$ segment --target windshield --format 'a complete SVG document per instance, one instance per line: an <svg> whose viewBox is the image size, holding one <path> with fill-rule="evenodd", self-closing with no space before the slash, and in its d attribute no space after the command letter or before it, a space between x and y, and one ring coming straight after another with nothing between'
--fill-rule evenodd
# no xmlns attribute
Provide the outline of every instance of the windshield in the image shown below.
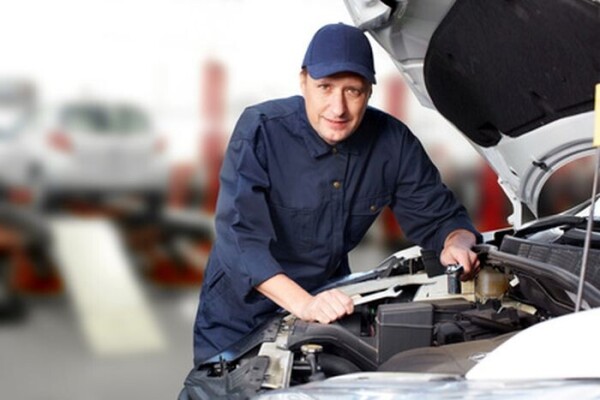
<svg viewBox="0 0 600 400"><path fill-rule="evenodd" d="M130 134L144 132L150 131L150 123L147 116L140 110L130 106L109 106L93 104L88 104L82 105L78 104L65 107L60 116L60 124L68 131L79 131L103 134Z"/></svg>

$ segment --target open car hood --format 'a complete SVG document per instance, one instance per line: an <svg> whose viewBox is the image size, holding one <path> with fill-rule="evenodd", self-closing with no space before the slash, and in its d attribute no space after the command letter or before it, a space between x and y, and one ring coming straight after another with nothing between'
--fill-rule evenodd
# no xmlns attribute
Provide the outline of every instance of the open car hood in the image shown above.
<svg viewBox="0 0 600 400"><path fill-rule="evenodd" d="M537 217L540 192L548 178L562 166L592 153L594 86L600 79L600 3L592 0L523 0L490 2L477 0L344 0L356 25L367 31L388 53L421 103L438 111L468 139L499 176L499 182L513 204L514 212L511 223L519 227L530 212Z"/></svg>

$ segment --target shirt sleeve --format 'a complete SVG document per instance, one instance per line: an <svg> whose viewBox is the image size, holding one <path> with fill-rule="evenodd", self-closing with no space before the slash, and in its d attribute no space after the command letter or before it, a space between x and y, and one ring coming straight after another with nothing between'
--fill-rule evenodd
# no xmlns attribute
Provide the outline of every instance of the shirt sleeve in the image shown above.
<svg viewBox="0 0 600 400"><path fill-rule="evenodd" d="M264 160L259 160L264 153L261 149L264 144L261 141L262 125L258 114L247 110L242 114L234 131L226 152L221 171L216 220L218 255L236 286L244 295L248 295L254 287L273 276L284 271L271 254L270 246L275 236L266 196L270 185L269 177Z"/></svg>
<svg viewBox="0 0 600 400"><path fill-rule="evenodd" d="M423 247L441 253L446 237L453 231L457 229L465 229L475 233L478 242L481 241L481 235L474 227L465 208L457 200L452 191L443 184L438 171L426 153L421 144L408 129L404 138L404 142L401 147L401 159L394 199L391 206L399 222L409 239Z"/></svg>

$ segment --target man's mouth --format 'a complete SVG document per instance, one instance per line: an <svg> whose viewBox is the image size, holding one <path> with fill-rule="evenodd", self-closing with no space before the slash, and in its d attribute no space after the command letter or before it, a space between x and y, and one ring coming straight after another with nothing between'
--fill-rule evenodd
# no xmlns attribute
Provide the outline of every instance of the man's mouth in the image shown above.
<svg viewBox="0 0 600 400"><path fill-rule="evenodd" d="M334 119L324 118L328 124L334 128L338 129L345 128L348 122L348 120L340 120Z"/></svg>

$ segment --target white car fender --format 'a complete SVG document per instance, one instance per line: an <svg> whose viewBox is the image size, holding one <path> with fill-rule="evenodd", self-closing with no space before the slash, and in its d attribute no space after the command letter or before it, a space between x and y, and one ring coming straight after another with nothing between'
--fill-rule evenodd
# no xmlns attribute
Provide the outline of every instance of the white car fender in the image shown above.
<svg viewBox="0 0 600 400"><path fill-rule="evenodd" d="M490 353L465 375L468 380L516 380L570 378L600 378L600 347L598 343L598 328L600 328L600 309L593 309L559 317L537 324L517 334Z"/></svg>

